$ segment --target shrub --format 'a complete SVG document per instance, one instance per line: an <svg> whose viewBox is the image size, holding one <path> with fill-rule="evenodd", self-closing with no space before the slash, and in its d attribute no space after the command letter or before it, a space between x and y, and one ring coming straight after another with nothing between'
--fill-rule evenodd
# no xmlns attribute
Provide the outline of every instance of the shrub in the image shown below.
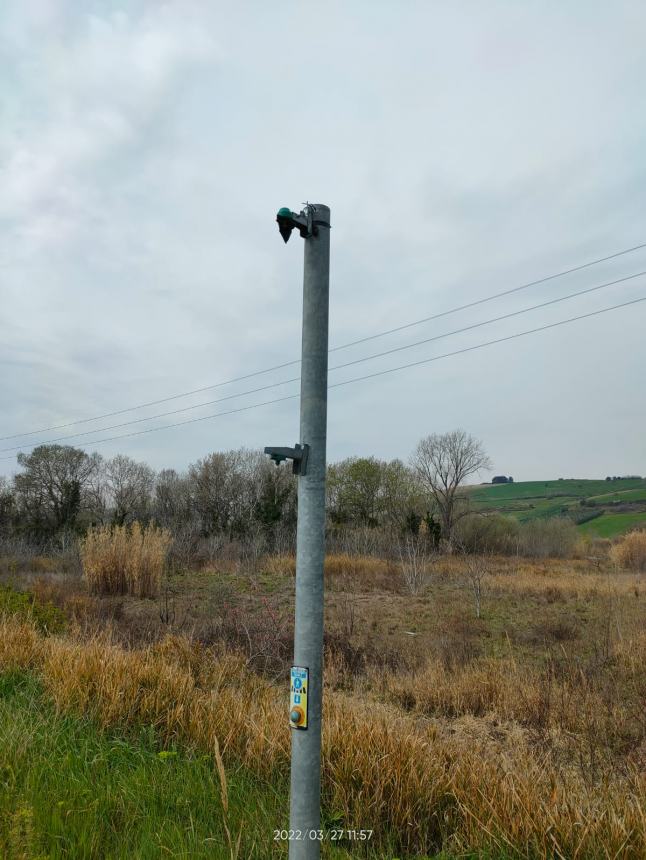
<svg viewBox="0 0 646 860"><path fill-rule="evenodd" d="M611 549L610 554L612 561L621 567L641 571L646 571L646 531L635 530L627 534L617 543Z"/></svg>
<svg viewBox="0 0 646 860"><path fill-rule="evenodd" d="M100 527L90 530L81 546L81 553L84 576L92 593L105 595L112 594L128 594L139 597L154 597L158 595L161 577L172 538L169 531L151 526L144 528L136 521L132 526Z"/></svg>
<svg viewBox="0 0 646 860"><path fill-rule="evenodd" d="M512 518L498 514L472 514L461 519L456 526L456 542L469 553L486 552L504 555L516 552L519 529L519 523Z"/></svg>
<svg viewBox="0 0 646 860"><path fill-rule="evenodd" d="M563 518L553 518L541 520L532 520L522 525L520 532L519 550L522 555L539 558L552 557L568 557L573 554L579 536L575 526L571 521Z"/></svg>
<svg viewBox="0 0 646 860"><path fill-rule="evenodd" d="M590 511L585 511L574 515L573 520L577 525L580 525L602 516L604 510L594 510ZM594 505L594 501L590 505Z"/></svg>

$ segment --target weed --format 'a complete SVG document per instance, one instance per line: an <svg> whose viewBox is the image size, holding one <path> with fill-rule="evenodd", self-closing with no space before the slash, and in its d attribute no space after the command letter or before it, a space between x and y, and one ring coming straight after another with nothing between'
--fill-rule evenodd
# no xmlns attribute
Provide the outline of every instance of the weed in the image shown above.
<svg viewBox="0 0 646 860"><path fill-rule="evenodd" d="M62 631L66 627L65 615L55 606L49 602L42 602L35 598L34 594L15 590L9 586L0 586L0 617L4 614L15 616L21 619L33 621L37 629L43 632L54 633Z"/></svg>

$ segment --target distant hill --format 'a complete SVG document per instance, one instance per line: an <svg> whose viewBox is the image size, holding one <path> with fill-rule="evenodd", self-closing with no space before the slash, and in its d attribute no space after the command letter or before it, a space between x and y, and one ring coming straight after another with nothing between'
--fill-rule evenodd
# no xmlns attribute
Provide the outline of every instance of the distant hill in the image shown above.
<svg viewBox="0 0 646 860"><path fill-rule="evenodd" d="M628 478L613 480L566 479L481 485L465 488L472 508L480 512L496 512L512 516L523 522L533 519L557 516L568 516L586 533L603 537L612 537L630 529L646 524L646 479Z"/></svg>

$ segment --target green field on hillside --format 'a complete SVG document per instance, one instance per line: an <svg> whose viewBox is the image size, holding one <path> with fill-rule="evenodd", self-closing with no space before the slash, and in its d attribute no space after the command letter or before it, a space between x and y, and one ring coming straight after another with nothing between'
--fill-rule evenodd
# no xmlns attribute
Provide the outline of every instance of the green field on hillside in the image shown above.
<svg viewBox="0 0 646 860"><path fill-rule="evenodd" d="M579 528L584 533L598 537L611 538L635 528L641 527L646 525L646 512L628 513L618 513L604 512L601 516L580 525Z"/></svg>
<svg viewBox="0 0 646 860"><path fill-rule="evenodd" d="M584 479L567 479L544 481L518 482L508 484L482 485L466 488L470 506L477 512L495 512L514 517L522 522L534 519L542 519L556 516L569 515L576 519L588 511L603 510L602 516L581 526L589 533L607 536L614 536L643 521L646 510L646 479L631 478L612 481ZM613 512L612 507L618 505L629 506L629 511Z"/></svg>
<svg viewBox="0 0 646 860"><path fill-rule="evenodd" d="M642 490L646 495L646 479L622 479L615 481L580 479L563 479L563 480L516 482L511 484L479 485L469 490L471 502L482 504L492 508L498 507L502 504L521 500L556 498L578 499L631 490Z"/></svg>
<svg viewBox="0 0 646 860"><path fill-rule="evenodd" d="M632 489L602 494L595 496L589 496L587 500L602 504L614 502L622 502L641 501L646 502L646 488L642 489Z"/></svg>

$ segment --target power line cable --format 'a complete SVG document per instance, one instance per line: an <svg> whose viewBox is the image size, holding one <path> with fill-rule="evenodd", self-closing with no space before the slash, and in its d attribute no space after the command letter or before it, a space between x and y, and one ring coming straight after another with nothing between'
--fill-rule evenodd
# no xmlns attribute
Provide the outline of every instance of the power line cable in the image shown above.
<svg viewBox="0 0 646 860"><path fill-rule="evenodd" d="M338 351L456 313L567 275L634 252L646 248L645 242L614 253L526 283L518 286L433 315L429 316L331 348L330 352ZM2 441L50 432L96 421L172 401L245 380L288 367L300 364L300 359L296 359L220 382L106 413L89 418L80 419L35 430L12 434L0 437Z"/></svg>
<svg viewBox="0 0 646 860"><path fill-rule="evenodd" d="M121 423L63 436L27 445L18 445L0 449L0 453L22 450L26 447L32 448L47 444L54 444L59 442L130 426L208 406L278 387L290 383L300 381L300 377L295 377L264 386L193 405Z"/></svg>
<svg viewBox="0 0 646 860"><path fill-rule="evenodd" d="M88 442L87 446L98 444L141 435L152 432L156 432L206 420L225 416L242 412L276 403L298 398L300 394L295 394L266 401L206 416L197 417L172 424L147 429L100 439ZM13 456L0 458L2 460L13 459Z"/></svg>
<svg viewBox="0 0 646 860"><path fill-rule="evenodd" d="M645 248L645 243L615 253L535 280L481 299L423 318L353 341L330 350L332 352L350 347L430 321L477 306L502 297L513 294L587 268L632 252Z"/></svg>
<svg viewBox="0 0 646 860"><path fill-rule="evenodd" d="M452 331L379 352L368 356L359 358L331 368L329 370L336 370L416 347L434 341L479 328L486 325L501 321L587 294L645 275L646 270L641 272L612 281L540 303L530 307L511 312Z"/></svg>
<svg viewBox="0 0 646 860"><path fill-rule="evenodd" d="M525 308L454 330L357 359L329 368L330 372L419 346L527 313L634 279L646 275L646 270L640 272L553 299ZM69 434L26 446L21 444L0 449L0 453L22 450L25 446L32 448L42 444L52 444L138 424L208 406L300 381L300 377L294 377L281 381L201 403L101 428Z"/></svg>
<svg viewBox="0 0 646 860"><path fill-rule="evenodd" d="M466 353L497 344L513 340L528 335L551 329L577 321L597 316L615 310L634 305L646 301L646 296L556 322L495 339L440 355L368 374L330 385L330 389L339 387L437 361L446 358ZM294 394L210 415L197 417L175 423L91 441L87 445L94 445L126 438L131 438L149 433L172 429L190 424L251 410L257 408L298 398L300 394ZM13 459L12 455L0 459L5 460Z"/></svg>
<svg viewBox="0 0 646 860"><path fill-rule="evenodd" d="M333 388L377 377L398 371L418 366L442 359L470 352L485 347L513 340L531 334L555 328L570 323L595 316L642 302L646 301L646 296L640 298L563 320L485 342L430 358L404 364L334 384L328 387Z"/></svg>

